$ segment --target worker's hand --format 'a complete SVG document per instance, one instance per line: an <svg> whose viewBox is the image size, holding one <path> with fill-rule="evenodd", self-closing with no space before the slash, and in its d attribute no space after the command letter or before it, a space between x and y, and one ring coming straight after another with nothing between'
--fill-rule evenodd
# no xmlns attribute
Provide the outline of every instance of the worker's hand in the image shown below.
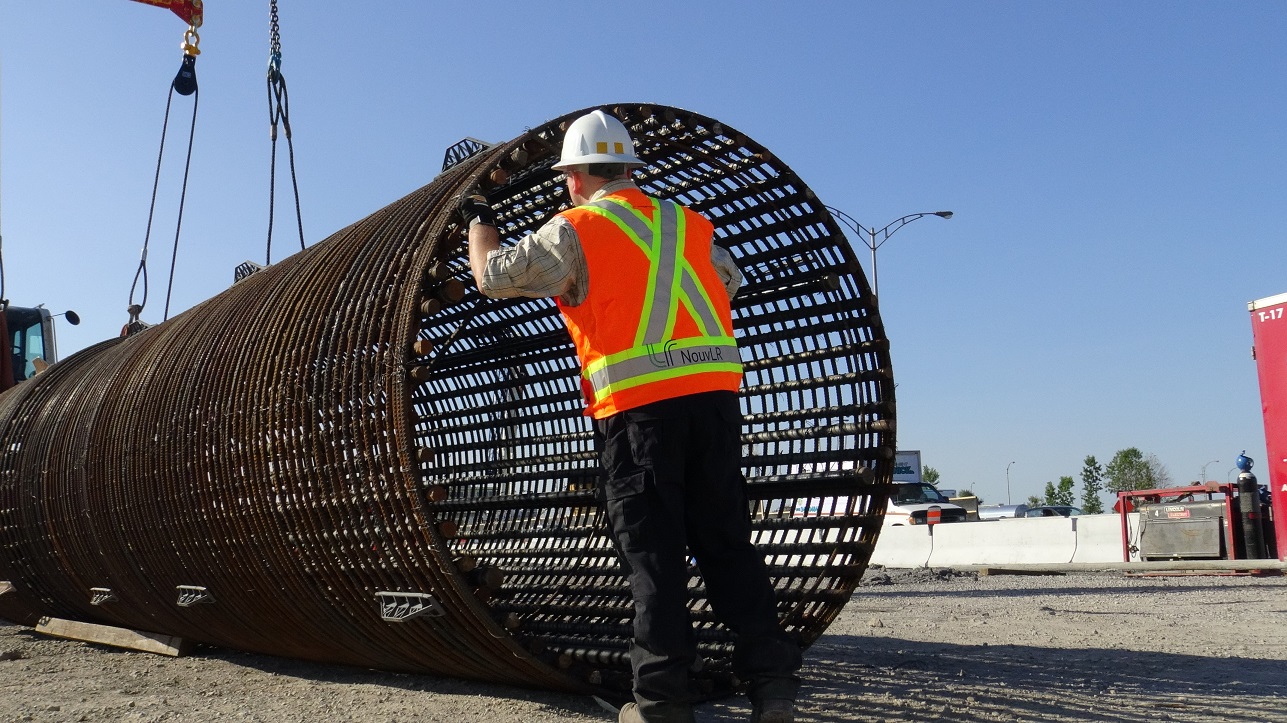
<svg viewBox="0 0 1287 723"><path fill-rule="evenodd" d="M472 225L475 220L479 223L491 226L496 226L496 215L484 196L476 194L461 197L458 207L458 212L463 222L467 227Z"/></svg>

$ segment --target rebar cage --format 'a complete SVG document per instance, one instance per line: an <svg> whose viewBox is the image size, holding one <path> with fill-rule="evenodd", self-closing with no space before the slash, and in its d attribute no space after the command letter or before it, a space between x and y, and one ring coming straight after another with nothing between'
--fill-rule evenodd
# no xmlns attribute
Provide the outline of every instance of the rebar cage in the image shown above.
<svg viewBox="0 0 1287 723"><path fill-rule="evenodd" d="M561 175L552 170L565 127L590 108L553 120L501 145L470 144L427 186L165 323L84 350L0 397L0 582L0 616L29 625L46 615L170 634L219 646L322 661L464 677L559 690L621 695L629 690L630 595L593 492L599 471L572 344L550 299L487 300L473 286L456 205L462 193L483 192L497 211L502 238L513 243L570 205ZM634 176L645 193L676 200L708 217L744 273L746 283L733 301L734 327L743 363L744 461L755 537L776 588L781 624L806 647L819 637L849 599L870 558L882 521L895 450L893 384L884 329L853 249L823 205L788 167L759 145L715 120L674 107L625 104L601 107L626 123L646 164ZM737 688L730 667L734 639L707 604L700 570L693 565L688 589L703 665L695 674L703 691L717 696Z"/></svg>

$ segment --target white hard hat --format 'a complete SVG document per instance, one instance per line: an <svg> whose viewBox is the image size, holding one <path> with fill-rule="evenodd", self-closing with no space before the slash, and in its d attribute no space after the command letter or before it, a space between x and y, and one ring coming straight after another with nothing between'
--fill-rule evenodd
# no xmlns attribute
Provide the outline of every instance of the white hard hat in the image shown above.
<svg viewBox="0 0 1287 723"><path fill-rule="evenodd" d="M564 138L560 160L552 168L556 170L562 170L572 166L602 163L613 164L644 165L643 161L634 155L634 147L628 131L619 120L600 110L596 110L575 120L568 128Z"/></svg>

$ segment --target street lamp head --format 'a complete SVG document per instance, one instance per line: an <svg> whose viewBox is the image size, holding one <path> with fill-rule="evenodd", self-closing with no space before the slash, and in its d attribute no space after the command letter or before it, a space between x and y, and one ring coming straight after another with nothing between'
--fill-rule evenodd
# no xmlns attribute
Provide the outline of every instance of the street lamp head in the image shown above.
<svg viewBox="0 0 1287 723"><path fill-rule="evenodd" d="M934 215L949 220L953 215L952 211L923 212L906 215L894 220L880 229L868 228L863 226L850 216L839 209L826 205L827 210L841 223L858 234L860 239L871 252L871 291L873 297L879 297L879 287L876 263L876 251L881 246L897 231L910 222L930 215Z"/></svg>

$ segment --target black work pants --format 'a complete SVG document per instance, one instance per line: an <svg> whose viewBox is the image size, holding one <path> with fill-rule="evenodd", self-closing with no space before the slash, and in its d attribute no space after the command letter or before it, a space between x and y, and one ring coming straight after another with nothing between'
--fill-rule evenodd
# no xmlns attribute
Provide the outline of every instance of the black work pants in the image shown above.
<svg viewBox="0 0 1287 723"><path fill-rule="evenodd" d="M604 470L601 492L612 533L627 569L634 603L634 638L631 651L635 698L647 721L692 721L690 670L697 655L689 612L688 587L688 550L696 560L706 585L708 599L718 620L737 634L733 663L735 675L749 682L752 703L771 698L795 699L801 658L799 648L777 627L775 599L762 556L752 544L748 502L741 470L740 407L734 392L709 392L660 401L596 421L596 437Z"/></svg>

